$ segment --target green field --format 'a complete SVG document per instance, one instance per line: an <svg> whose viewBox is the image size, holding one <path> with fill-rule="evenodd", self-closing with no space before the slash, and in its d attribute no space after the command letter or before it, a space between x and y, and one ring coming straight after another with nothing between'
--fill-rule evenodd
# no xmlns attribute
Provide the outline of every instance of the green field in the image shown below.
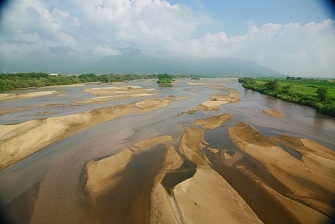
<svg viewBox="0 0 335 224"><path fill-rule="evenodd" d="M273 96L289 102L292 102L312 107L320 112L328 115L335 116L335 83L332 79L332 81L321 80L323 81L317 81L289 79L258 78L254 79L250 78L242 78L238 81L243 83L243 87L257 91L261 93Z"/></svg>

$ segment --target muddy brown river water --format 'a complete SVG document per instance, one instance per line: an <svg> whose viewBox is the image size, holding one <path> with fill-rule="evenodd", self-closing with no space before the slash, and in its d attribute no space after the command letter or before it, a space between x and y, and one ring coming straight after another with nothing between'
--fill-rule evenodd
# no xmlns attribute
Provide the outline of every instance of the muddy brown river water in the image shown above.
<svg viewBox="0 0 335 224"><path fill-rule="evenodd" d="M15 223L149 223L150 195L154 177L159 171L167 149L164 145L157 145L139 155L134 156L132 162L119 175L123 178L112 191L103 193L93 204L89 202L85 188L85 166L88 161L109 157L142 140L152 138L162 134L172 136L177 146L186 127L194 126L193 122L198 119L208 118L218 114L227 113L232 114L232 120L213 130L206 130L204 136L207 146L220 150L216 155L205 149L205 153L211 163L211 167L223 177L242 197L261 220L265 223L295 223L296 220L260 187L254 184L235 169L224 165L217 155L221 155L227 150L240 153L240 148L229 138L229 128L242 121L255 128L266 137L284 135L313 140L335 151L335 119L318 113L313 109L286 102L245 89L236 80L220 79L200 80L208 84L198 85L186 85L191 79L178 80L173 88L159 88L154 80L134 81L117 85L134 85L146 88L153 87L160 93L145 98L164 98L172 95L177 97L188 96L186 100L174 101L166 107L146 113L126 115L76 133L49 146L11 165L0 171L0 203L2 216ZM12 124L37 119L83 112L91 109L136 102L142 98L137 98L110 101L102 103L78 104L73 102L94 96L82 90L89 88L109 86L104 84L89 84L85 86L71 87L49 87L44 90L56 90L65 94L58 96L48 96L31 99L0 102L0 109L24 107L35 107L22 111L10 113L0 116L0 124ZM210 99L211 95L220 91L212 88L217 85L224 86L237 90L240 94L240 102L223 105L219 111L198 111L193 114L180 114L195 108L200 104ZM192 176L195 171L194 164L184 159L184 163L180 169L166 175L161 183L170 190L183 180ZM264 173L264 180L282 194L290 194L290 190L273 177ZM251 169L255 166L259 167L259 175L266 169L250 156L244 155L240 161L242 165ZM285 118L275 118L262 113L262 109L276 109L283 114ZM273 206L272 210L267 207L268 202ZM19 90L17 92L36 91L34 90ZM253 192L262 195L256 198ZM326 192L325 195L330 195L335 192ZM249 189L243 188L249 184ZM54 104L54 106L44 106Z"/></svg>

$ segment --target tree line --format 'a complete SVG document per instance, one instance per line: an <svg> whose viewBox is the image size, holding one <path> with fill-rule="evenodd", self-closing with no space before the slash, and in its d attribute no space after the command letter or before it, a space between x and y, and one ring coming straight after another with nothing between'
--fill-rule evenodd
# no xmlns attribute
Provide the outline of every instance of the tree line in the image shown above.
<svg viewBox="0 0 335 224"><path fill-rule="evenodd" d="M101 82L105 83L112 82L121 82L133 80L148 79L158 79L162 81L162 82L166 81L167 83L169 77L180 78L190 78L195 76L184 75L180 75L156 74L140 75L132 74L115 74L97 75L92 73L88 74L74 75L50 75L46 73L16 73L14 74L0 74L0 91L10 90L15 89L21 88L36 87L40 87L58 85L66 85L83 83L92 82Z"/></svg>
<svg viewBox="0 0 335 224"><path fill-rule="evenodd" d="M286 82L282 83L277 80L269 80L266 82L251 78L240 78L238 82L243 83L243 87L249 89L268 95L276 97L289 102L292 102L311 107L324 114L335 116L335 94L330 94L330 89L335 89L335 83L329 82L328 83L324 82L307 81L303 82Z"/></svg>

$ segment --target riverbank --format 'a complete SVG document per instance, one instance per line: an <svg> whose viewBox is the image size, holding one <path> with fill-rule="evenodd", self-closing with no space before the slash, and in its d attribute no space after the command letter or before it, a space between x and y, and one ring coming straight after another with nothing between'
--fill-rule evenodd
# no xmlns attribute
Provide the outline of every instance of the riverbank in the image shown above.
<svg viewBox="0 0 335 224"><path fill-rule="evenodd" d="M288 80L265 78L267 79L262 79L258 78L254 79L250 78L240 78L238 82L243 83L244 88L253 90L263 94L269 95L283 100L289 102L296 103L302 105L311 107L317 110L318 112L335 117L335 82L308 81Z"/></svg>

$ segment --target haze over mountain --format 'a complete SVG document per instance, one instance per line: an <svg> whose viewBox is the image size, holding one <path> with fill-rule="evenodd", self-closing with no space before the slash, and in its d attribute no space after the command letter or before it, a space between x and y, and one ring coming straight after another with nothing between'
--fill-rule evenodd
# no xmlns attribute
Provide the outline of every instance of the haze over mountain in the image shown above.
<svg viewBox="0 0 335 224"><path fill-rule="evenodd" d="M303 1L281 0L264 1L254 0L243 1L167 0L98 0L82 1L10 0L0 8L0 69L7 72L36 71L69 73L96 72L129 72L133 73L158 72L225 74L266 73L275 74L275 71L289 76L318 77L335 77L335 14L327 10L327 1ZM144 55L132 54L125 54L124 49L140 49Z"/></svg>
<svg viewBox="0 0 335 224"><path fill-rule="evenodd" d="M253 62L245 60L229 57L213 57L207 58L185 57L177 57L162 55L147 55L140 50L127 48L128 49L122 49L122 53L119 55L115 55L107 56L97 62L92 66L88 68L88 72L99 73L126 73L153 74L162 73L194 75L240 75L247 75L270 76L279 75L279 73Z"/></svg>

